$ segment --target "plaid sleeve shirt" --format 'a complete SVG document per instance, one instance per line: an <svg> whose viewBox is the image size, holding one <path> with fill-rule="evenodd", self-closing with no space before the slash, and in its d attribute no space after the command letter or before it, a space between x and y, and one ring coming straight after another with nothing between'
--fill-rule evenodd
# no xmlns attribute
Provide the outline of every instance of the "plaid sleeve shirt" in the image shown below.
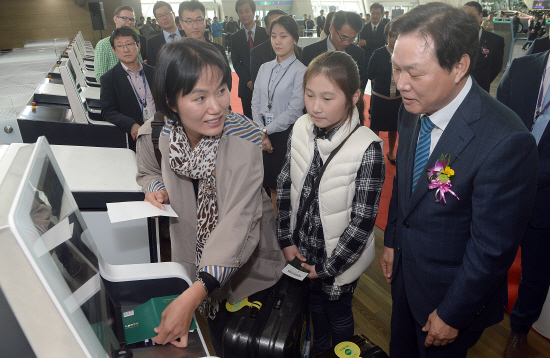
<svg viewBox="0 0 550 358"><path fill-rule="evenodd" d="M278 214L277 225L279 243L282 248L293 245L297 246L301 254L314 262L316 271L322 283L322 289L327 295L330 300L336 300L345 292L354 291L358 281L342 286L334 285L334 277L347 269L358 259L366 244L369 234L373 228L376 218L382 187L385 177L385 164L380 143L372 143L365 152L355 180L355 194L353 199L350 223L341 236L330 258L326 255L324 235L320 216L318 190L304 218L303 224L299 229L299 242L293 242L290 225L291 209L290 194L291 180L290 176L291 140L291 135L288 142L287 156L281 173L278 178L277 193ZM300 199L298 214L303 211L303 206L312 189L313 183L323 165L315 139L313 159L305 180ZM339 126L326 133L321 129L314 127L314 132L318 138L331 139L341 126Z"/></svg>

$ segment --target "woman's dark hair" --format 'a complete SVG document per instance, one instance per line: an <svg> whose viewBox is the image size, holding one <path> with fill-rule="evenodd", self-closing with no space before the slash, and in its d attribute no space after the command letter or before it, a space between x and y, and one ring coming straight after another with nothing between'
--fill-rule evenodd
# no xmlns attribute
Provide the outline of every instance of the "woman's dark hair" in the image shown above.
<svg viewBox="0 0 550 358"><path fill-rule="evenodd" d="M334 16L335 12L329 12L326 17L326 18L323 30L327 37L330 36L330 30L329 30L331 25L333 16Z"/></svg>
<svg viewBox="0 0 550 358"><path fill-rule="evenodd" d="M475 67L479 45L479 24L475 18L465 11L444 3L438 2L431 2L416 7L404 14L393 20L392 29L402 35L415 33L426 39L431 38L434 44L435 55L441 68L445 69L448 73L460 61L463 55L468 55L470 59L470 66L465 76L469 75Z"/></svg>
<svg viewBox="0 0 550 358"><path fill-rule="evenodd" d="M393 33L398 33L395 31L396 30L392 28L393 20L386 24L384 28L384 32L383 35L385 40Z"/></svg>
<svg viewBox="0 0 550 358"><path fill-rule="evenodd" d="M177 107L178 99L190 93L193 89L201 77L208 70L214 73L218 72L222 77L222 84L228 84L231 80L231 71L225 60L221 56L220 52L210 43L199 41L189 38L182 39L184 40L163 45L159 53L157 60L152 90L156 108L167 117L177 123L181 123L179 115L170 108Z"/></svg>
<svg viewBox="0 0 550 358"><path fill-rule="evenodd" d="M321 74L325 76L339 88L344 93L346 100L347 114L349 119L353 114L354 109L352 96L359 90L361 90L361 85L359 71L356 63L350 55L342 51L327 51L314 59L308 66L304 75L303 86L304 92L309 79ZM364 122L364 101L362 92L356 105L359 113L359 121L362 126Z"/></svg>
<svg viewBox="0 0 550 358"><path fill-rule="evenodd" d="M294 39L297 44L299 40L299 30L298 25L292 17L285 15L286 16L281 16L272 21L270 27L270 32L272 32L274 25L278 24L284 28ZM295 44L294 49L294 54L299 57L298 47Z"/></svg>

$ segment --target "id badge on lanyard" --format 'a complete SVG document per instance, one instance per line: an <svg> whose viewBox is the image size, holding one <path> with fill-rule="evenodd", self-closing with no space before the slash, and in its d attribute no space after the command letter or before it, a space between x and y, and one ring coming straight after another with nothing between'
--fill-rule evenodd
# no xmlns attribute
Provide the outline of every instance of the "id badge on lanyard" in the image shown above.
<svg viewBox="0 0 550 358"><path fill-rule="evenodd" d="M142 113L144 122L149 119L152 115L150 110L149 107L145 106L146 107L143 107Z"/></svg>
<svg viewBox="0 0 550 358"><path fill-rule="evenodd" d="M265 120L265 124L266 126L270 124L273 121L274 117L273 113L267 112L264 115Z"/></svg>

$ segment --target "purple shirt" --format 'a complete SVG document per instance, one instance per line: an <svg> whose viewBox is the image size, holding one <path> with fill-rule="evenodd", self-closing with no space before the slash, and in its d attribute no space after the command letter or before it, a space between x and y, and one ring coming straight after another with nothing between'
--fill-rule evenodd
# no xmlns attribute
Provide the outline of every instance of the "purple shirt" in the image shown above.
<svg viewBox="0 0 550 358"><path fill-rule="evenodd" d="M143 122L153 116L156 111L155 104L153 99L152 92L146 79L145 84L145 89L143 85L144 84L142 75L143 67L140 61L139 64L139 68L137 72L134 72L121 62L122 67L128 75L128 79L131 85L134 89L134 95L136 95L136 100L137 98L139 103L141 98L142 103L144 100L149 111L149 115L146 119L144 114Z"/></svg>

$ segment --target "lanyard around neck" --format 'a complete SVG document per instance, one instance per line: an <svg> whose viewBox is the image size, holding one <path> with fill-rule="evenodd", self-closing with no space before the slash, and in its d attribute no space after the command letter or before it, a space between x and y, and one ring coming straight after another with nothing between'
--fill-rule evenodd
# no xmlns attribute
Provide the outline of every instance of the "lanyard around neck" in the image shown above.
<svg viewBox="0 0 550 358"><path fill-rule="evenodd" d="M132 80L130 80L130 82L135 93L139 102L142 107L142 109L147 106L146 97L146 89L147 89L145 76L144 73L144 69L142 69L141 72L141 76L143 80L145 98L142 100L137 91L134 85ZM127 72L126 72L127 76L132 76Z"/></svg>
<svg viewBox="0 0 550 358"><path fill-rule="evenodd" d="M541 86L539 90L539 95L538 97L536 111L534 120L531 129L532 130L535 124L539 116L543 115L550 105L550 100L542 109L543 101L543 96L545 87L544 80L545 82L546 67L547 66L545 66L542 79Z"/></svg>
<svg viewBox="0 0 550 358"><path fill-rule="evenodd" d="M268 90L268 110L271 110L274 96L276 88L292 65L296 60L295 58L289 65L284 72L277 83L276 84L273 90L273 93L270 92L270 85L273 73L274 70L276 66L272 68L267 88Z"/></svg>

